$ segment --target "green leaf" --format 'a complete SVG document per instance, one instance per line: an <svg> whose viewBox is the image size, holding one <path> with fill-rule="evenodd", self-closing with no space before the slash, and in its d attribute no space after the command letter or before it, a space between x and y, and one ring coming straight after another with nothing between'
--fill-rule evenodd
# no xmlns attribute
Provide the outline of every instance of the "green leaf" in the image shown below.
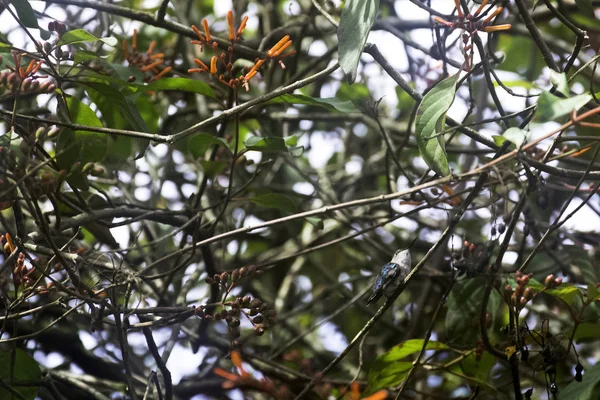
<svg viewBox="0 0 600 400"><path fill-rule="evenodd" d="M445 323L449 340L453 343L468 345L473 345L480 334L478 322L481 312L481 305L486 285L485 279L481 278L470 278L457 282L454 286L448 298L448 310ZM487 311L492 313L492 321L501 308L502 300L500 296L496 291L492 291L488 300L488 304ZM477 326L473 325L473 321L477 321Z"/></svg>
<svg viewBox="0 0 600 400"><path fill-rule="evenodd" d="M208 178L213 178L222 172L227 168L229 164L227 162L219 160L214 161L206 160L200 160L200 164L204 172Z"/></svg>
<svg viewBox="0 0 600 400"><path fill-rule="evenodd" d="M573 337L576 343L588 342L592 342L600 339L600 323L585 322L578 325ZM572 328L568 333L564 334L568 337L571 337L573 330Z"/></svg>
<svg viewBox="0 0 600 400"><path fill-rule="evenodd" d="M412 361L400 361L408 356L420 352L423 346L423 339L410 339L395 346L386 353L378 357L371 366L368 373L368 385L365 391L365 395L371 394L381 389L388 387L395 386L401 383L404 379L413 365ZM435 341L428 341L426 348L428 350L447 350L448 346L443 343Z"/></svg>
<svg viewBox="0 0 600 400"><path fill-rule="evenodd" d="M300 94L284 94L268 101L267 104L279 104L283 103L290 104L298 104L316 106L332 111L338 111L346 113L359 112L351 101L344 101L337 98L315 98Z"/></svg>
<svg viewBox="0 0 600 400"><path fill-rule="evenodd" d="M188 145L188 149L190 153L194 158L198 158L203 157L205 153L210 147L214 145L223 146L228 149L227 143L224 139L215 137L207 133L201 133L192 136L189 140Z"/></svg>
<svg viewBox="0 0 600 400"><path fill-rule="evenodd" d="M487 382L493 368L496 363L496 358L492 355L485 350L478 361L475 353L472 353L466 358L461 362L461 368L465 375L472 377L481 382Z"/></svg>
<svg viewBox="0 0 600 400"><path fill-rule="evenodd" d="M57 44L57 46L80 43L101 41L108 45L113 47L117 45L117 39L114 37L110 37L100 38L82 29L76 29L64 33L61 37Z"/></svg>
<svg viewBox="0 0 600 400"><path fill-rule="evenodd" d="M88 82L85 84L104 96L117 108L124 119L137 131L144 132L148 132L148 126L140 114L135 104L130 97L125 97L121 91L105 84L93 82Z"/></svg>
<svg viewBox="0 0 600 400"><path fill-rule="evenodd" d="M552 83L556 88L556 90L566 96L569 96L569 88L567 78L565 73L559 73L555 71L551 70L550 71L550 79Z"/></svg>
<svg viewBox="0 0 600 400"><path fill-rule="evenodd" d="M416 138L421 156L432 170L441 176L446 176L450 174L443 135L439 134L444 130L446 114L454 100L457 81L459 74L454 75L445 79L440 82L424 96L417 110L416 125Z"/></svg>
<svg viewBox="0 0 600 400"><path fill-rule="evenodd" d="M285 139L280 137L270 137L250 136L244 143L245 147L249 150L259 151L265 153L272 153L287 152L294 156L299 156L303 150L303 146L289 146L286 142L294 143L294 136Z"/></svg>
<svg viewBox="0 0 600 400"><path fill-rule="evenodd" d="M89 61L100 59L101 59L98 55L98 54L88 51L81 49L79 49L73 52L73 58L75 65L76 65Z"/></svg>
<svg viewBox="0 0 600 400"><path fill-rule="evenodd" d="M33 9L30 4L28 0L11 0L10 2L15 9L20 20L26 27L30 28L39 29L41 38L45 40L50 39L51 35L49 31L42 29L39 25Z"/></svg>
<svg viewBox="0 0 600 400"><path fill-rule="evenodd" d="M83 165L89 162L96 162L101 160L106 153L107 147L107 136L101 133L83 130L74 131L70 129L63 129L59 135L57 142L57 162L60 168L69 172L75 162L79 162ZM94 127L102 127L102 124L92 109L88 106L76 98L71 96L67 96L65 105L61 107L62 101L59 101L59 114L63 112L68 113L71 123L78 124ZM72 173L67 180L69 183L82 190L87 190L88 187L87 180L83 174L79 173ZM67 107L61 112L62 107Z"/></svg>
<svg viewBox="0 0 600 400"><path fill-rule="evenodd" d="M590 101L592 100L592 96L588 94L583 94L564 99L555 96L548 92L542 92L538 98L537 107L537 111L533 120L536 122L545 122L552 121L569 114L574 110L578 110Z"/></svg>
<svg viewBox="0 0 600 400"><path fill-rule="evenodd" d="M581 383L574 380L565 388L559 393L558 400L594 400L600 398L600 389L599 385L600 381L600 362L592 367L584 371L583 379Z"/></svg>
<svg viewBox="0 0 600 400"><path fill-rule="evenodd" d="M288 196L276 193L267 193L249 199L249 201L260 206L267 208L272 208L281 210L290 213L296 212L296 206L294 201Z"/></svg>
<svg viewBox="0 0 600 400"><path fill-rule="evenodd" d="M379 0L347 0L343 8L337 33L338 41L339 63L346 76L348 83L352 84L356 79L358 65L360 57L365 47L369 32L376 18L379 8Z"/></svg>
<svg viewBox="0 0 600 400"><path fill-rule="evenodd" d="M517 147L521 147L522 145L527 139L529 135L529 132L519 128L512 127L508 129L504 132L502 136L497 135L493 136L495 143L500 146L507 140L514 144Z"/></svg>
<svg viewBox="0 0 600 400"><path fill-rule="evenodd" d="M27 352L21 349L17 348L14 355L14 365L12 362L13 357L10 351L4 351L0 352L0 378L6 384L10 385L11 376L17 381L39 381L41 378L41 373L39 365ZM38 391L38 387L16 385L11 387L25 399L32 400L36 398ZM0 400L16 398L0 386Z"/></svg>
<svg viewBox="0 0 600 400"><path fill-rule="evenodd" d="M592 3L592 0L575 0L575 2L580 11L589 16L593 17L595 16L594 7Z"/></svg>
<svg viewBox="0 0 600 400"><path fill-rule="evenodd" d="M149 91L166 91L170 90L175 91L182 91L195 93L214 98L216 97L211 87L206 83L196 80L185 78L163 78L146 85L137 85L140 90Z"/></svg>
<svg viewBox="0 0 600 400"><path fill-rule="evenodd" d="M107 138L106 134L82 130L75 131L76 140L81 142L79 161L83 164L90 162L96 162L101 160L104 156L106 152L107 142ZM104 127L98 118L93 110L88 106L75 97L68 96L66 100L72 123L82 125L93 127Z"/></svg>
<svg viewBox="0 0 600 400"><path fill-rule="evenodd" d="M306 217L305 220L312 225L317 229L320 230L324 229L324 224L322 219L318 217Z"/></svg>

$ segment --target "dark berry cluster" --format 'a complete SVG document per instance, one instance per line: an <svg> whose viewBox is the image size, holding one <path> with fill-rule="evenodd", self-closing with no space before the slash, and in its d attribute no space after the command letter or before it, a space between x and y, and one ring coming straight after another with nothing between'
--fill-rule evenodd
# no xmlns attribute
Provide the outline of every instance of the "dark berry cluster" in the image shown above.
<svg viewBox="0 0 600 400"><path fill-rule="evenodd" d="M266 330L272 327L276 324L276 311L269 305L260 299L247 296L240 296L231 301L223 303L223 308L219 311L212 314L206 313L204 306L198 307L195 314L206 319L218 321L224 321L227 323L229 335L234 346L238 346L239 342L237 340L241 334L240 327L241 323L240 318L243 314L252 324L255 336L262 336Z"/></svg>

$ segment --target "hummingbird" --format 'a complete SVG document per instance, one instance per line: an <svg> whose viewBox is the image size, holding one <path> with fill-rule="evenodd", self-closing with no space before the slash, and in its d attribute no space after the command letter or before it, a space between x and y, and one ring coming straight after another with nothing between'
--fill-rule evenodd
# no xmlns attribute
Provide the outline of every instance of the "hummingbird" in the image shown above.
<svg viewBox="0 0 600 400"><path fill-rule="evenodd" d="M413 245L412 244L406 249L396 251L391 261L383 266L377 277L373 291L367 300L367 307L371 303L378 300L383 295L389 298L404 280L411 270L411 257L409 249Z"/></svg>

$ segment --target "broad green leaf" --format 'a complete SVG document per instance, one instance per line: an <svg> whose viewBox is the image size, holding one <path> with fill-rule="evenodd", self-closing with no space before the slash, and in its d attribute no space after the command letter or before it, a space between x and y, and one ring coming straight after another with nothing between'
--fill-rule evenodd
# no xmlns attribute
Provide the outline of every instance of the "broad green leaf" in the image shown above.
<svg viewBox="0 0 600 400"><path fill-rule="evenodd" d="M99 55L95 53L81 49L77 49L73 54L73 60L75 64L75 65L83 63L89 61L100 59Z"/></svg>
<svg viewBox="0 0 600 400"><path fill-rule="evenodd" d="M600 299L600 292L594 283L590 283L587 287L587 299L585 299L589 302L594 301ZM600 335L600 330L599 333Z"/></svg>
<svg viewBox="0 0 600 400"><path fill-rule="evenodd" d="M575 2L580 11L585 14L593 17L595 16L594 7L592 3L592 0L575 0Z"/></svg>
<svg viewBox="0 0 600 400"><path fill-rule="evenodd" d="M483 382L487 382L492 369L496 362L496 358L492 355L485 350L478 361L475 353L472 353L461 362L460 365L464 374L474 378L478 381Z"/></svg>
<svg viewBox="0 0 600 400"><path fill-rule="evenodd" d="M441 176L446 176L450 174L445 147L444 137L440 133L444 130L446 114L454 100L457 80L459 75L457 74L441 81L424 96L417 110L416 125L416 138L421 156L432 170Z"/></svg>
<svg viewBox="0 0 600 400"><path fill-rule="evenodd" d="M28 0L11 0L10 2L16 10L17 14L23 25L29 28L39 29L41 38L45 40L50 39L51 35L49 31L42 29L39 25L33 9Z"/></svg>
<svg viewBox="0 0 600 400"><path fill-rule="evenodd" d="M17 381L39 381L41 378L41 373L39 365L27 352L21 349L17 348L14 355L14 364L12 364L12 355L10 351L4 351L0 352L0 377L6 385L10 385L11 375ZM37 397L38 387L15 385L11 388L28 400L32 400ZM16 398L0 386L0 399L7 399Z"/></svg>
<svg viewBox="0 0 600 400"><path fill-rule="evenodd" d="M580 246L572 245L563 246L569 256L569 263L573 276L577 277L577 282L581 281L593 285L600 281L599 271L593 264L588 252Z"/></svg>
<svg viewBox="0 0 600 400"><path fill-rule="evenodd" d="M200 160L200 164L202 167L204 173L208 177L212 179L213 178L222 172L227 168L229 164L227 162L219 160L214 161L208 160Z"/></svg>
<svg viewBox="0 0 600 400"><path fill-rule="evenodd" d="M268 101L267 104L279 104L283 103L290 104L298 104L315 106L327 109L331 111L338 111L346 113L359 112L351 101L345 101L335 98L315 98L300 94L284 94Z"/></svg>
<svg viewBox="0 0 600 400"><path fill-rule="evenodd" d="M201 133L192 136L189 140L188 145L188 149L190 153L194 158L198 158L203 157L205 153L211 146L216 145L223 146L228 149L227 143L224 139L215 137L207 133Z"/></svg>
<svg viewBox="0 0 600 400"><path fill-rule="evenodd" d="M420 352L424 343L423 339L410 339L395 346L386 353L378 357L371 366L368 373L368 385L364 394L367 395L382 389L400 384L404 379L413 365L412 361L400 361L411 355ZM426 348L428 350L446 350L449 348L444 343L433 341L428 341Z"/></svg>
<svg viewBox="0 0 600 400"><path fill-rule="evenodd" d="M559 73L555 71L551 70L550 71L550 79L552 83L556 88L556 90L566 96L569 96L569 88L567 78L565 73Z"/></svg>
<svg viewBox="0 0 600 400"><path fill-rule="evenodd" d="M365 47L369 32L377 16L379 9L379 0L347 0L343 8L337 33L338 41L339 63L346 76L348 83L352 84L356 79L358 65L360 57Z"/></svg>
<svg viewBox="0 0 600 400"><path fill-rule="evenodd" d="M149 91L166 91L170 90L175 91L182 91L195 93L214 98L216 97L211 87L207 84L198 80L196 80L185 78L163 78L146 85L137 85L140 90Z"/></svg>
<svg viewBox="0 0 600 400"><path fill-rule="evenodd" d="M266 193L249 199L249 201L262 207L278 209L290 213L296 212L296 206L294 201L288 196L276 193Z"/></svg>
<svg viewBox="0 0 600 400"><path fill-rule="evenodd" d="M493 136L495 143L500 146L507 140L514 144L517 147L521 147L522 145L527 139L529 135L529 132L519 128L512 127L508 129L504 132L502 136L497 135Z"/></svg>
<svg viewBox="0 0 600 400"><path fill-rule="evenodd" d="M107 135L101 133L83 130L74 131L70 129L63 129L59 135L57 142L57 162L60 168L70 172L72 167L76 162L80 162L82 166L89 162L96 162L101 160L105 155L107 148ZM66 109L62 110L62 99L59 103L59 114L67 112L71 123L95 127L102 127L102 124L92 109L88 106L76 98L71 96L67 96L65 105ZM78 188L87 191L88 185L86 177L81 172L76 172L69 175L68 182Z"/></svg>
<svg viewBox="0 0 600 400"><path fill-rule="evenodd" d="M289 146L287 142L293 143L293 136L285 139L280 137L267 137L251 136L243 143L248 150L252 150L269 153L287 152L294 156L299 156L303 150L303 146Z"/></svg>
<svg viewBox="0 0 600 400"><path fill-rule="evenodd" d="M569 114L574 110L578 110L590 101L592 100L592 96L588 94L583 94L564 99L555 96L548 92L542 92L538 98L537 109L534 119L535 122L545 122L552 121Z"/></svg>
<svg viewBox="0 0 600 400"><path fill-rule="evenodd" d="M141 116L134 102L130 97L125 97L121 91L105 84L93 82L88 82L85 84L98 92L110 101L119 111L122 116L131 126L134 130L142 132L148 132L148 127L144 120Z"/></svg>
<svg viewBox="0 0 600 400"><path fill-rule="evenodd" d="M100 38L82 29L76 29L71 31L65 32L61 37L57 44L57 46L80 43L101 41L110 46L114 47L117 43L117 39L114 37L110 37Z"/></svg>
<svg viewBox="0 0 600 400"><path fill-rule="evenodd" d="M600 339L600 324L591 322L585 322L578 325L577 329L573 337L576 343L588 342L592 342ZM572 328L568 333L564 334L568 337L571 337L573 330Z"/></svg>
<svg viewBox="0 0 600 400"><path fill-rule="evenodd" d="M447 304L448 310L445 323L449 340L453 343L468 345L473 345L479 336L480 332L478 322L482 311L481 304L485 289L486 283L484 278L468 278L455 284L449 296ZM492 320L495 320L495 315L499 312L502 301L501 297L496 291L492 291L488 300L487 312L492 313Z"/></svg>
<svg viewBox="0 0 600 400"><path fill-rule="evenodd" d="M560 392L558 398L560 400L595 400L600 398L600 362L592 367L584 371L583 379L581 383L574 380L562 390Z"/></svg>
<svg viewBox="0 0 600 400"><path fill-rule="evenodd" d="M77 142L81 142L79 161L83 164L90 162L96 162L101 160L105 155L107 144L107 138L106 134L82 130L79 130L75 132ZM72 123L82 125L93 127L101 127L103 126L93 110L87 105L83 103L78 99L69 95L66 100Z"/></svg>

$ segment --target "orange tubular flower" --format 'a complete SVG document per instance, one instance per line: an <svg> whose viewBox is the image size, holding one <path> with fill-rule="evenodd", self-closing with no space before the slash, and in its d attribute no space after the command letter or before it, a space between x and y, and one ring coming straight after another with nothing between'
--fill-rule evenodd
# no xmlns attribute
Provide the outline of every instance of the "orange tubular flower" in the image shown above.
<svg viewBox="0 0 600 400"><path fill-rule="evenodd" d="M210 73L214 75L216 74L217 70L217 58L218 57L214 56L211 58L210 69Z"/></svg>
<svg viewBox="0 0 600 400"><path fill-rule="evenodd" d="M499 14L503 11L503 7L498 7L496 10L483 21L483 24L487 24L488 23Z"/></svg>
<svg viewBox="0 0 600 400"><path fill-rule="evenodd" d="M233 19L233 12L231 11L229 11L227 15L227 19L229 32L229 37L228 37L230 41L234 41L236 37L235 34L235 29Z"/></svg>
<svg viewBox="0 0 600 400"><path fill-rule="evenodd" d="M204 37L195 25L192 25L191 27L194 32L198 37L201 41L206 41L205 37Z"/></svg>
<svg viewBox="0 0 600 400"><path fill-rule="evenodd" d="M503 25L490 26L484 27L483 30L484 31L488 33L490 33L500 31L510 30L512 26L510 25L512 24L501 24Z"/></svg>
<svg viewBox="0 0 600 400"><path fill-rule="evenodd" d="M211 41L211 37L209 28L208 23L209 22L205 19L203 19L202 22L204 30L206 37L206 41Z"/></svg>
<svg viewBox="0 0 600 400"><path fill-rule="evenodd" d="M439 23L449 27L453 27L453 24L451 22L447 21L440 17L436 16L433 17L434 21L435 21Z"/></svg>
<svg viewBox="0 0 600 400"><path fill-rule="evenodd" d="M483 8L487 5L488 1L489 0L483 0L481 4L474 14L476 16L480 14L483 10Z"/></svg>
<svg viewBox="0 0 600 400"><path fill-rule="evenodd" d="M248 16L244 16L237 31L236 36L239 37L241 36L246 26L248 20Z"/></svg>
<svg viewBox="0 0 600 400"><path fill-rule="evenodd" d="M269 58L274 56L273 54L283 46L284 44L290 40L290 36L288 35L286 35L276 44L267 52L267 57L269 57Z"/></svg>
<svg viewBox="0 0 600 400"><path fill-rule="evenodd" d="M459 18L463 18L464 16L464 15L461 9L460 2L459 0L454 0L455 4L455 7L457 11L457 14Z"/></svg>

